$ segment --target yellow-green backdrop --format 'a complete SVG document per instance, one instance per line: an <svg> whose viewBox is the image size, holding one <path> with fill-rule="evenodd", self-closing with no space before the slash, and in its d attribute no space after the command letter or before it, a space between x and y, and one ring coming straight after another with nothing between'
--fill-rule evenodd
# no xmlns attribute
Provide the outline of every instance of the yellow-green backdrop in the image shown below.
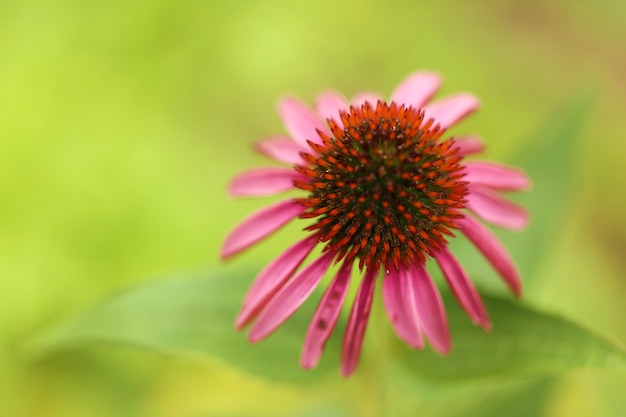
<svg viewBox="0 0 626 417"><path fill-rule="evenodd" d="M463 132L480 132L488 145L488 156L506 161L533 144L524 141L558 118L560 106L582 91L592 97L576 159L573 196L560 214L561 232L550 239L538 276L524 296L535 304L624 342L626 338L626 288L624 255L626 229L624 189L626 80L626 3L622 1L504 0L422 2L416 1L151 1L3 0L0 4L0 415L23 417L329 415L321 402L327 392L268 382L218 362L201 363L125 349L94 353L73 352L45 360L32 360L28 343L54 324L79 314L113 294L159 276L217 265L220 242L238 219L260 205L258 201L234 201L226 197L227 180L241 169L265 163L249 149L255 139L282 131L275 109L276 101L288 92L310 102L321 89L336 88L348 95L364 88L388 93L407 73L424 67L445 74L444 93L467 89L482 98L482 110L462 124ZM544 415L550 417L617 416L624 407L625 376L608 372L577 371L546 381ZM259 266L277 254L276 246L268 243L242 258ZM491 390L496 398L516 396L505 388Z"/></svg>

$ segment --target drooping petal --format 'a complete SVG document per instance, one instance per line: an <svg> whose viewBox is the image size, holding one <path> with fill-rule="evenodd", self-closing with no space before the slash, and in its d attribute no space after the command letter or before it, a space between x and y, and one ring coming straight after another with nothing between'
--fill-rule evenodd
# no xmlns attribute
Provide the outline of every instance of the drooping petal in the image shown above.
<svg viewBox="0 0 626 417"><path fill-rule="evenodd" d="M467 200L466 206L481 218L491 224L512 230L522 230L528 225L529 219L529 214L523 207L509 200L502 197L490 189L479 185L473 185L468 187L469 193L466 198Z"/></svg>
<svg viewBox="0 0 626 417"><path fill-rule="evenodd" d="M321 94L317 97L316 106L317 111L323 120L332 119L337 122L340 127L343 127L341 119L339 115L339 110L348 110L348 104L346 99L339 93L333 91L329 91Z"/></svg>
<svg viewBox="0 0 626 417"><path fill-rule="evenodd" d="M352 267L352 262L344 262L339 271L329 286L320 302L308 328L301 355L301 366L306 369L310 369L316 366L322 354L326 342L331 335L333 331L341 312L349 284Z"/></svg>
<svg viewBox="0 0 626 417"><path fill-rule="evenodd" d="M303 162L299 152L309 152L311 151L286 137L280 136L276 136L256 142L254 146L257 151L262 154L279 162L290 164L302 164Z"/></svg>
<svg viewBox="0 0 626 417"><path fill-rule="evenodd" d="M450 252L447 248L443 248L440 252L434 252L434 256L442 271L450 288L458 302L468 314L473 322L486 330L491 330L491 324L487 312L479 295L474 285L466 271L454 256Z"/></svg>
<svg viewBox="0 0 626 417"><path fill-rule="evenodd" d="M227 237L222 247L221 255L222 259L226 259L254 244L266 237L280 228L303 212L305 208L289 199L290 200L284 200L258 210L247 217L232 230Z"/></svg>
<svg viewBox="0 0 626 417"><path fill-rule="evenodd" d="M257 316L259 312L289 279L315 246L318 243L316 237L307 237L289 248L264 268L257 276L248 291L244 299L242 308L237 317L235 325L238 330L240 330L247 325Z"/></svg>
<svg viewBox="0 0 626 417"><path fill-rule="evenodd" d="M479 101L475 96L468 93L460 93L443 98L424 107L425 113L425 120L432 118L443 128L448 128L462 119L474 111L479 107Z"/></svg>
<svg viewBox="0 0 626 417"><path fill-rule="evenodd" d="M514 168L490 162L467 162L466 169L467 174L463 180L473 183L484 185L497 190L510 191L519 191L528 189L530 186L530 180L523 170Z"/></svg>
<svg viewBox="0 0 626 417"><path fill-rule="evenodd" d="M351 105L355 107L359 107L368 102L373 106L371 107L376 107L376 105L379 100L384 100L380 94L372 92L359 92L352 98Z"/></svg>
<svg viewBox="0 0 626 417"><path fill-rule="evenodd" d="M521 295L521 281L519 273L512 259L496 236L477 220L467 214L464 218L455 220L460 227L462 232L479 250L499 273L514 294L518 297Z"/></svg>
<svg viewBox="0 0 626 417"><path fill-rule="evenodd" d="M369 268L366 273L360 286L355 299L349 318L346 330L344 335L340 371L343 377L348 377L353 373L359 361L361 350L373 299L376 277L379 271L375 268Z"/></svg>
<svg viewBox="0 0 626 417"><path fill-rule="evenodd" d="M293 139L299 144L308 148L307 140L317 143L321 143L321 139L316 131L328 132L325 126L322 122L309 107L294 98L288 97L279 102L278 111L280 116L286 129Z"/></svg>
<svg viewBox="0 0 626 417"><path fill-rule="evenodd" d="M426 71L420 71L411 74L402 81L396 88L391 95L391 101L399 104L403 104L407 107L411 106L416 109L422 108L425 103L435 94L442 82L441 76L435 73Z"/></svg>
<svg viewBox="0 0 626 417"><path fill-rule="evenodd" d="M481 153L485 149L485 145L481 139L476 136L467 136L465 137L456 137L456 145L459 149L459 154L465 156Z"/></svg>
<svg viewBox="0 0 626 417"><path fill-rule="evenodd" d="M404 273L409 274L409 278L414 280L416 300L416 305L422 328L425 334L429 340L434 350L441 354L449 353L451 346L451 341L447 318L442 300L439 291L423 266L418 266Z"/></svg>
<svg viewBox="0 0 626 417"><path fill-rule="evenodd" d="M259 168L246 171L237 175L231 182L229 186L229 194L234 197L249 197L268 196L277 194L294 188L293 181L302 177L301 175L292 169L275 167Z"/></svg>
<svg viewBox="0 0 626 417"><path fill-rule="evenodd" d="M383 301L390 321L398 337L415 349L421 349L425 346L421 333L419 319L415 302L414 280L408 279L407 274L402 274L394 268L391 268L389 272L385 277L383 281Z"/></svg>
<svg viewBox="0 0 626 417"><path fill-rule="evenodd" d="M318 284L329 267L335 255L332 251L321 256L306 267L296 275L285 285L280 290L269 302L260 313L249 333L248 338L250 342L256 342L266 337L275 330L295 312L306 300Z"/></svg>

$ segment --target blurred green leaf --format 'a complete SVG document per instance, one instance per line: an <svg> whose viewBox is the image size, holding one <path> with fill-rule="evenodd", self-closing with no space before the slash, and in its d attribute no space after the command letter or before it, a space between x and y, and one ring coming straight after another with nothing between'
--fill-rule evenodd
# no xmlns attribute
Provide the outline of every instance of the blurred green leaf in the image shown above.
<svg viewBox="0 0 626 417"><path fill-rule="evenodd" d="M503 416L512 417L517 417L540 416L544 415L549 403L552 392L554 382L549 379L541 379L543 380L527 382L513 392L505 393L504 398L499 398L494 401L492 400L493 396L485 402L483 406L484 412L480 415L483 417L499 417ZM459 417L465 415L459 413Z"/></svg>
<svg viewBox="0 0 626 417"><path fill-rule="evenodd" d="M394 415L410 415L409 411L419 410L419 415L443 417L467 417L469 409L472 417L526 417L530 416L537 417L544 415L543 411L549 402L550 395L553 389L554 378L525 378L504 380L500 379L487 382L464 384L447 384L435 383L431 380L416 381L414 377L407 376L405 371L396 367L393 374L397 378L408 379L409 386L403 389L402 394L407 397L419 399L412 409L406 408Z"/></svg>
<svg viewBox="0 0 626 417"><path fill-rule="evenodd" d="M514 199L527 208L531 214L531 225L521 234L507 234L503 239L517 262L526 280L535 276L537 266L548 254L568 210L568 204L571 200L575 186L580 179L577 175L577 154L580 149L579 144L584 137L584 129L587 115L589 114L592 101L588 94L581 93L557 111L544 126L531 136L520 155L512 161L512 165L525 169L533 182L532 189L528 192L516 194Z"/></svg>
<svg viewBox="0 0 626 417"><path fill-rule="evenodd" d="M568 211L568 203L573 196L573 190L577 180L577 165L576 157L579 150L579 143L583 138L585 120L592 102L587 95L581 94L563 105L550 118L545 125L539 128L525 140L523 150L508 165L524 169L533 182L530 191L511 194L510 197L528 210L531 216L530 227L519 233L496 230L497 234L502 240L518 266L526 284L532 281L540 264L551 253L550 249L556 239ZM452 250L472 275L478 276L481 283L495 291L503 289L503 285L494 285L496 274L491 266L484 261L472 244L465 239L454 239L449 243Z"/></svg>
<svg viewBox="0 0 626 417"><path fill-rule="evenodd" d="M85 348L110 344L123 344L169 354L211 359L222 359L234 366L262 376L282 381L308 383L330 373L338 374L338 354L340 350L333 338L328 343L328 352L314 371L306 372L299 367L298 357L308 323L313 313L314 303L307 303L271 337L257 345L248 344L245 336L234 329L233 323L245 290L253 275L216 270L212 272L194 276L159 281L131 290L112 299L83 316L50 332L35 343L34 350L39 357L70 349Z"/></svg>
<svg viewBox="0 0 626 417"><path fill-rule="evenodd" d="M488 296L483 297L493 321L494 328L489 334L474 326L460 309L448 292L443 300L448 307L449 321L454 343L452 353L442 357L429 350L424 352L416 352L399 343L393 345L397 348L397 360L416 377L455 381L477 379L546 375L579 368L602 368L626 371L626 352L615 344L565 319L537 311L529 307L511 301Z"/></svg>

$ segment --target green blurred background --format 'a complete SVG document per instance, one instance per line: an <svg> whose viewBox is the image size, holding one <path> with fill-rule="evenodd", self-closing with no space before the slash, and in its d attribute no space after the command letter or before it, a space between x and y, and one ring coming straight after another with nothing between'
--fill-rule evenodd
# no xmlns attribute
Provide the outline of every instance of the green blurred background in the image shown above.
<svg viewBox="0 0 626 417"><path fill-rule="evenodd" d="M32 362L25 346L49 327L86 310L112 294L159 276L217 265L220 242L238 219L260 205L260 201L231 201L224 193L229 178L242 169L266 163L248 146L254 140L283 130L274 108L278 98L290 92L310 102L321 89L336 88L349 95L364 88L388 93L408 72L425 67L445 74L443 94L466 89L482 98L483 109L452 132L480 132L489 146L488 157L510 162L520 150L536 144L525 142L558 115L559 107L582 91L592 94L593 104L585 120L582 145L577 151L573 198L561 214L562 232L550 240L537 278L528 283L525 300L626 342L625 272L626 200L623 196L626 87L626 3L620 0L587 1L535 0L416 2L165 1L115 0L109 2L0 0L0 416L54 417L96 416L201 416L360 415L354 402L335 397L335 405L326 410L327 388L305 389L255 378L217 361L202 363L122 349L94 353L78 352ZM481 388L481 398L501 405L506 415L530 402L541 401L541 416L618 416L625 408L626 377L605 372L579 371L556 377ZM249 262L266 262L288 238L279 237L241 257ZM475 415L447 410L444 404L456 401L453 392L420 415ZM357 384L349 380L345 385L359 397Z"/></svg>

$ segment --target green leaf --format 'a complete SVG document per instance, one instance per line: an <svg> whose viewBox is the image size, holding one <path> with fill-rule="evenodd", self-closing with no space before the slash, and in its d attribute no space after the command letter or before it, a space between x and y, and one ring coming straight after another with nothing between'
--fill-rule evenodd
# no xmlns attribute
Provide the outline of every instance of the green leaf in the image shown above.
<svg viewBox="0 0 626 417"><path fill-rule="evenodd" d="M503 240L518 264L525 279L532 279L540 262L549 254L559 230L564 224L570 201L574 196L575 186L579 181L577 170L577 156L580 149L579 144L584 138L586 118L590 111L592 101L587 94L581 94L553 115L544 127L540 128L528 141L524 149L511 164L525 169L533 182L532 189L528 192L515 194L515 200L528 209L531 215L531 224L522 234L503 234Z"/></svg>
<svg viewBox="0 0 626 417"><path fill-rule="evenodd" d="M455 381L476 379L548 375L578 368L602 368L626 371L626 352L617 345L565 319L537 311L513 301L483 296L493 321L493 330L487 334L472 324L450 294L446 293L444 298L448 311L448 315L453 341L452 353L441 357L430 350L414 351L399 343L393 345L400 365L413 373L415 377Z"/></svg>
<svg viewBox="0 0 626 417"><path fill-rule="evenodd" d="M535 131L524 143L524 148L515 159L508 164L525 170L533 182L530 191L510 194L511 198L526 208L530 212L531 219L529 227L521 233L495 230L519 267L525 283L531 282L534 277L541 262L550 254L550 250L568 213L568 204L574 195L573 190L577 181L576 160L580 142L584 137L584 126L591 102L587 95L581 94L552 115L546 124ZM504 285L494 284L500 280L493 279L496 275L492 268L466 239L452 239L450 247L473 276L484 277L481 283L493 290L504 289Z"/></svg>
<svg viewBox="0 0 626 417"><path fill-rule="evenodd" d="M493 396L485 401L482 406L483 410L482 417L500 417L505 415L508 417L518 417L539 416L543 415L546 408L550 401L554 382L550 379L541 379L537 381L525 381L523 385L513 392L508 392L503 395L498 395L494 402ZM458 415L463 417L463 414Z"/></svg>
<svg viewBox="0 0 626 417"><path fill-rule="evenodd" d="M315 299L308 302L273 335L257 345L251 345L243 334L235 331L233 323L245 291L255 274L230 273L223 270L217 270L212 272L189 277L157 281L124 293L110 300L83 316L51 332L35 343L35 354L45 356L59 351L113 344L123 344L169 354L187 356L195 358L220 359L249 372L282 381L295 382L311 382L331 373L338 374L338 356L340 349L332 337L328 343L328 351L317 368L309 373L299 368L299 356L303 339L315 306Z"/></svg>
<svg viewBox="0 0 626 417"><path fill-rule="evenodd" d="M542 416L546 405L550 399L550 392L554 385L553 378L528 378L504 380L500 379L487 382L463 384L447 384L435 383L431 380L417 381L415 377L406 375L405 371L396 367L393 372L394 392L397 399L394 404L405 403L394 415L418 415L444 417L466 417L470 415L474 417L515 417ZM397 380L405 380L405 385L398 388Z"/></svg>

